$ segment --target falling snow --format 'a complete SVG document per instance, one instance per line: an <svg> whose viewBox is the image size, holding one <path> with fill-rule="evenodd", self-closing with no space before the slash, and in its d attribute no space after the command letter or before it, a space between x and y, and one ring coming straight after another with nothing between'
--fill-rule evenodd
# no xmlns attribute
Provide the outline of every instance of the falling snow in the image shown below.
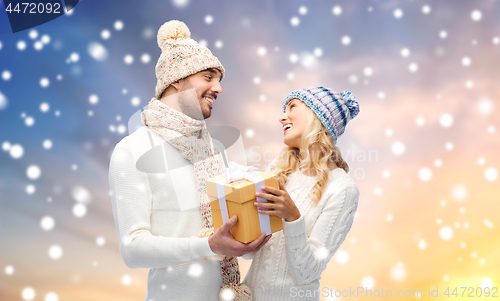
<svg viewBox="0 0 500 301"><path fill-rule="evenodd" d="M374 278L370 276L365 276L361 281L361 285L366 288L368 289L372 289L375 285L375 280Z"/></svg>
<svg viewBox="0 0 500 301"><path fill-rule="evenodd" d="M40 177L41 173L41 172L40 168L36 165L32 165L27 168L26 173L27 177L31 180L36 180Z"/></svg>
<svg viewBox="0 0 500 301"><path fill-rule="evenodd" d="M259 47L257 50L257 54L260 56L265 56L267 52L266 48L264 47Z"/></svg>
<svg viewBox="0 0 500 301"><path fill-rule="evenodd" d="M8 101L6 96L2 93L0 91L0 110L2 110L6 109L8 105Z"/></svg>
<svg viewBox="0 0 500 301"><path fill-rule="evenodd" d="M97 95L93 94L89 96L89 103L93 105L97 104L99 101L99 99Z"/></svg>
<svg viewBox="0 0 500 301"><path fill-rule="evenodd" d="M22 39L21 41L18 41L17 45L17 49L21 51L24 51L26 48L27 47L26 42L25 43Z"/></svg>
<svg viewBox="0 0 500 301"><path fill-rule="evenodd" d="M417 72L419 68L417 64L418 63L411 63L408 67L409 71L413 73Z"/></svg>
<svg viewBox="0 0 500 301"><path fill-rule="evenodd" d="M45 140L44 140L42 144L44 149L47 149L48 150L52 148L52 144L53 145L51 140L47 139Z"/></svg>
<svg viewBox="0 0 500 301"><path fill-rule="evenodd" d="M408 57L410 54L410 50L408 48L405 48L401 49L400 53L402 57Z"/></svg>
<svg viewBox="0 0 500 301"><path fill-rule="evenodd" d="M484 98L486 99L481 99L477 104L477 108L480 113L485 115L489 114L493 111L494 107L494 106L493 102L489 99Z"/></svg>
<svg viewBox="0 0 500 301"><path fill-rule="evenodd" d="M118 20L114 22L114 26L115 30L120 31L124 28L124 23L120 20Z"/></svg>
<svg viewBox="0 0 500 301"><path fill-rule="evenodd" d="M14 274L15 270L15 268L13 266L9 265L7 265L4 270L5 274L8 276L10 276Z"/></svg>
<svg viewBox="0 0 500 301"><path fill-rule="evenodd" d="M391 278L396 281L401 281L405 279L407 273L405 268L402 262L398 262L398 264L391 269Z"/></svg>
<svg viewBox="0 0 500 301"><path fill-rule="evenodd" d="M187 272L187 274L192 277L198 278L199 277L203 274L203 269L201 265L197 263L194 263L189 266L188 274Z"/></svg>
<svg viewBox="0 0 500 301"><path fill-rule="evenodd" d="M394 10L393 14L396 19L400 19L402 18L404 14L402 10L401 9L397 9L395 10Z"/></svg>
<svg viewBox="0 0 500 301"><path fill-rule="evenodd" d="M124 60L125 64L129 65L133 63L134 61L134 59L132 55L128 54L126 56L125 54Z"/></svg>
<svg viewBox="0 0 500 301"><path fill-rule="evenodd" d="M97 61L101 62L106 60L108 56L108 54L107 50L104 46L99 43L95 42L92 42L88 44L87 50L90 56Z"/></svg>
<svg viewBox="0 0 500 301"><path fill-rule="evenodd" d="M44 301L59 301L59 298L57 294L53 292L50 292L46 294L45 297Z"/></svg>
<svg viewBox="0 0 500 301"><path fill-rule="evenodd" d="M341 250L336 252L335 257L336 261L340 264L346 264L349 260L349 254L345 251Z"/></svg>
<svg viewBox="0 0 500 301"><path fill-rule="evenodd" d="M392 143L392 149L391 147L393 154L394 154L398 156L403 154L404 153L406 148L404 143L399 141Z"/></svg>
<svg viewBox="0 0 500 301"><path fill-rule="evenodd" d="M111 32L109 30L105 29L101 31L101 38L105 40L109 39L111 36Z"/></svg>
<svg viewBox="0 0 500 301"><path fill-rule="evenodd" d="M494 11L479 6L463 8L461 22L444 22L442 8L439 3L384 7L376 2L360 6L328 4L321 9L328 14L329 28L312 28L318 13L317 4L298 4L272 21L284 30L280 39L269 40L264 33L239 46L221 27L227 23L218 9L196 10L197 6L189 0L167 0L169 9L184 15L195 39L209 48L225 64L228 74L221 101L236 107L228 79L247 92L240 98L263 117L276 120L270 108L278 106L287 89L301 88L301 83L330 84L333 89L350 89L360 100L361 112L358 125L354 120L340 149L352 162L359 159L346 155L351 144L369 148L374 139L381 155L379 168L373 169L374 181L366 174L365 182L355 180L357 166L364 170L363 161L352 164L350 173L362 191L367 190L365 202L389 202L404 190L412 197L413 191L432 187L437 194L424 196L439 213L412 233L413 251L421 255L430 254L438 248L451 252L455 250L463 252L443 259L443 264L465 265L474 264L486 271L474 275L475 286L490 287L495 285L493 275L486 269L493 263L466 233L472 231L496 232L494 211L480 213L474 203L481 202L479 184L494 189L498 183L498 163L490 145L497 139L496 105L499 96L487 89L491 73L480 73L497 63L489 53L499 49L500 41L495 25ZM44 57L53 67L33 72L29 81L23 69L6 61L0 72L0 114L3 121L14 115L13 122L20 127L19 134L6 133L2 140L2 168L5 160L5 172L22 180L14 186L4 174L0 183L0 197L15 195L27 202L40 202L39 215L33 216L35 228L26 230L46 236L48 244L42 247L42 256L52 269L73 256L57 233L73 222L85 228L85 223L98 218L98 202L103 194L100 184L91 184L86 170L110 154L114 144L128 134L128 114L147 104L153 86L135 86L128 78L143 77L142 68L154 77L154 67L160 51L156 44L156 28L150 24L136 23L121 13L122 20L95 21L92 33L82 32L77 43L70 38L33 29L19 33L17 38L0 42L0 51L27 63L30 57ZM5 260L4 273L7 280L26 279L16 285L16 295L24 300L59 301L60 286L41 288L29 279L18 260ZM380 287L387 285L385 278L392 282L409 281L417 270L413 261L397 258L387 262L383 276L363 274L347 278L368 289ZM382 37L353 30L353 21L365 25L364 18L374 18L386 28L415 28L414 22L425 23L418 36L386 35ZM233 30L244 36L267 26L270 35L275 33L263 14L255 15L250 9L238 17ZM246 142L262 146L269 145L257 119L238 125ZM403 223L408 218L394 206L373 213L386 227L395 226L407 231ZM104 228L89 234L92 249L103 251L115 241ZM82 132L79 148L68 148L71 142L65 135L93 127L95 123L105 130L97 136ZM334 264L350 266L359 260L357 252L343 249L336 251ZM444 70L445 62L453 70L445 85L436 82L427 90L420 85L433 79L435 70ZM469 149L459 131L467 124L477 124L477 131L466 138L481 148L471 149L467 159L459 161ZM130 275L115 274L111 281L125 286L142 285L145 280L134 275L131 270ZM30 105L19 106L20 93L10 88L20 85L39 94ZM444 281L457 281L455 269L438 270L431 276ZM62 104L56 95L74 83L80 83L87 88L65 96ZM365 234L349 238L348 247L366 248ZM104 267L106 262L97 253L85 263L96 270ZM191 262L187 275L194 278L203 276L203 266ZM293 34L299 42L303 34L315 37L310 43L295 45L287 33ZM84 84L89 76L99 80L106 89ZM315 252L316 258L323 259L331 255L327 249L320 247ZM221 292L221 300L233 300L235 291L228 289ZM475 180L459 177L465 163ZM68 275L76 283L88 276L74 271ZM391 248L391 243L378 237L377 248ZM92 71L97 70L108 77L106 83ZM144 193L148 187L138 182L137 190ZM89 160L81 160L79 151L93 157ZM230 60L234 55L241 59L241 66ZM392 113L388 115L376 114L383 108ZM57 175L63 169L65 184ZM404 83L405 79L415 85L415 90ZM315 29L328 39L317 38ZM61 170L54 160L62 158ZM217 114L228 115L221 106ZM245 65L245 60L252 61L252 69ZM49 59L56 52L59 61ZM168 291L171 287L166 283L161 289ZM477 49L485 51L478 56Z"/></svg>
<svg viewBox="0 0 500 301"><path fill-rule="evenodd" d="M492 182L496 181L498 177L498 173L497 169L493 167L490 167L485 170L484 175L487 181Z"/></svg>
<svg viewBox="0 0 500 301"><path fill-rule="evenodd" d="M432 173L431 169L427 168L428 167L424 167L419 170L418 175L419 179L425 182L429 181L432 177Z"/></svg>
<svg viewBox="0 0 500 301"><path fill-rule="evenodd" d="M439 236L444 240L450 240L453 236L453 229L447 226L445 226L441 228L439 232Z"/></svg>
<svg viewBox="0 0 500 301"><path fill-rule="evenodd" d="M87 212L87 208L85 205L85 204L80 203L73 205L73 209L72 211L74 216L78 218L81 218L85 216Z"/></svg>
<svg viewBox="0 0 500 301"><path fill-rule="evenodd" d="M446 113L441 115L439 121L442 127L448 128L449 127L453 124L453 117L449 114Z"/></svg>
<svg viewBox="0 0 500 301"><path fill-rule="evenodd" d="M121 279L121 283L125 286L129 286L132 282L132 277L129 275L123 275Z"/></svg>
<svg viewBox="0 0 500 301"><path fill-rule="evenodd" d="M12 73L8 70L6 70L2 72L2 79L5 81L9 81L12 77Z"/></svg>
<svg viewBox="0 0 500 301"><path fill-rule="evenodd" d="M99 246L104 246L105 242L106 242L104 237L101 236L96 239L96 244Z"/></svg>
<svg viewBox="0 0 500 301"><path fill-rule="evenodd" d="M21 295L24 301L25 300L33 300L35 298L36 294L36 293L34 289L30 287L27 287L23 289Z"/></svg>
<svg viewBox="0 0 500 301"><path fill-rule="evenodd" d="M351 40L350 36L343 36L341 39L341 41L342 45L347 46L351 44Z"/></svg>
<svg viewBox="0 0 500 301"><path fill-rule="evenodd" d="M46 231L49 231L53 229L55 225L55 223L54 219L50 216L46 216L41 219L40 224L41 228Z"/></svg>
<svg viewBox="0 0 500 301"><path fill-rule="evenodd" d="M475 10L473 11L472 11L471 15L471 19L476 22L481 20L482 18L482 14L479 10Z"/></svg>
<svg viewBox="0 0 500 301"><path fill-rule="evenodd" d="M336 16L338 16L342 14L342 8L339 6L334 6L332 9L332 13Z"/></svg>
<svg viewBox="0 0 500 301"><path fill-rule="evenodd" d="M293 27L297 27L300 23L300 19L297 17L293 17L290 19L290 23Z"/></svg>
<svg viewBox="0 0 500 301"><path fill-rule="evenodd" d="M58 245L53 245L49 248L48 253L50 258L54 260L56 260L60 259L63 255L63 249Z"/></svg>
<svg viewBox="0 0 500 301"><path fill-rule="evenodd" d="M18 159L22 157L24 153L24 149L21 145L17 144L13 144L9 149L10 154L13 159Z"/></svg>
<svg viewBox="0 0 500 301"><path fill-rule="evenodd" d="M318 260L323 260L328 257L329 253L328 249L323 246L322 246L318 248L317 249L315 252L315 256L317 259Z"/></svg>
<svg viewBox="0 0 500 301"><path fill-rule="evenodd" d="M91 194L90 193L85 187L81 186L76 186L72 188L71 193L72 196L74 200L78 203L87 204L91 202L92 198Z"/></svg>
<svg viewBox="0 0 500 301"><path fill-rule="evenodd" d="M455 200L460 201L462 201L466 199L468 194L467 188L465 186L461 185L455 185L452 190L452 194Z"/></svg>

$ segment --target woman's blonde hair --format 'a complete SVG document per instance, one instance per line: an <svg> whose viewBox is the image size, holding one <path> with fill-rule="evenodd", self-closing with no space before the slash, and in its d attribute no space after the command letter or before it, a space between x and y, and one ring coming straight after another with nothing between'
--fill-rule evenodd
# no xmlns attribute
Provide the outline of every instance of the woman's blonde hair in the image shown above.
<svg viewBox="0 0 500 301"><path fill-rule="evenodd" d="M280 152L275 165L270 171L276 174L283 185L288 181L287 175L297 170L315 170L318 181L313 188L310 195L313 205L315 207L321 198L324 189L328 180L328 174L329 170L328 165L330 161L335 163L338 167L343 169L346 173L350 170L348 164L343 160L340 150L335 144L332 137L316 115L306 104L302 103L301 110L302 116L306 117L307 123L301 136L301 148L305 151L301 156L300 150L296 148L286 147ZM313 144L317 144L317 149L313 151L309 149Z"/></svg>

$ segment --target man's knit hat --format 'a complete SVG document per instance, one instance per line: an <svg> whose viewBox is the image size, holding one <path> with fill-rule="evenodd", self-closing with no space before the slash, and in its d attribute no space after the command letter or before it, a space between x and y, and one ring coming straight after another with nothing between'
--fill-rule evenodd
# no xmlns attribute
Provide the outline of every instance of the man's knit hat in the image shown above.
<svg viewBox="0 0 500 301"><path fill-rule="evenodd" d="M322 87L312 87L314 88L309 88L292 91L285 99L283 102L283 112L284 112L289 101L295 98L299 99L305 103L317 116L333 138L335 143L337 142L337 138L344 133L347 122L359 114L359 105L352 93L348 91L344 91L340 93L335 92L330 89Z"/></svg>
<svg viewBox="0 0 500 301"><path fill-rule="evenodd" d="M223 66L207 47L202 46L190 38L191 34L189 29L185 23L176 20L172 20L163 24L158 31L157 40L162 52L156 65L156 73L157 83L155 91L155 97L159 99L166 88L172 83L191 75L210 68L218 69L221 73L221 79L224 75L225 71Z"/></svg>

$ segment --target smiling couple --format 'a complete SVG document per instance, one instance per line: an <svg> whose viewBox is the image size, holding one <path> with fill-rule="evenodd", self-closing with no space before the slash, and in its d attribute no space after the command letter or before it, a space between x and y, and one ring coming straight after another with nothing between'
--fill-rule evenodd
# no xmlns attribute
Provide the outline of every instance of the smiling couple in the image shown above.
<svg viewBox="0 0 500 301"><path fill-rule="evenodd" d="M215 151L204 122L210 115L218 95L222 92L221 81L225 73L224 67L209 49L192 40L187 25L178 21L171 21L164 24L158 31L158 44L162 51L156 66L157 83L155 96L142 113L142 122L146 125L123 139L116 146L111 158L109 176L113 210L121 255L129 268L150 268L146 301L181 300L301 300L290 293L294 290L314 291L319 289L319 280L329 261L344 240L351 227L358 202L359 192L354 182L348 175L349 168L336 145L337 139L344 131L347 122L358 114L360 108L353 95L346 91L339 93L323 87L317 87L293 91L283 100L283 113L278 121L283 125L285 147L266 169L280 179L280 188L265 187L259 196L274 203L259 203L259 213L282 217L283 230L267 236L263 234L253 242L246 244L236 241L229 230L238 222L235 215L214 232L209 200L205 180L225 173L221 154ZM237 256L252 260L251 268L241 284ZM167 153L189 163L188 168L173 169L166 157ZM150 151L158 145L161 152Z"/></svg>

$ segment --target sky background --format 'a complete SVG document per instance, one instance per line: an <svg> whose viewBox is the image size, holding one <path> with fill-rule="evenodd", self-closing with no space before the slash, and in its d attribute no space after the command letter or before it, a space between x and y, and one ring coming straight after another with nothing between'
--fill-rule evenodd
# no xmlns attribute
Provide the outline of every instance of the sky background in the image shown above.
<svg viewBox="0 0 500 301"><path fill-rule="evenodd" d="M284 146L281 126L278 122L283 98L294 89L323 85L336 91L351 90L360 104L360 114L350 122L338 142L360 192L358 211L350 233L322 275L320 289L328 291L321 300L368 299L364 297L336 297L329 291L368 288L375 292L423 290L422 300L437 300L428 293L438 288L439 300L458 286L457 295L449 300L464 300L461 287L474 287L472 296L479 296L480 288L500 286L500 219L499 150L500 4L497 0L302 1L194 0L97 1L83 0L68 14L28 31L12 34L2 0L0 21L0 300L84 301L143 300L146 292L147 269L128 270L119 253L107 183L109 160L113 148L128 132L127 119L153 97L156 83L154 68L160 53L156 40L157 29L165 22L174 19L184 21L191 30L192 38L207 45L227 69L220 94L207 125L228 125L240 129L249 164L264 169ZM243 275L251 262L240 260Z"/></svg>

